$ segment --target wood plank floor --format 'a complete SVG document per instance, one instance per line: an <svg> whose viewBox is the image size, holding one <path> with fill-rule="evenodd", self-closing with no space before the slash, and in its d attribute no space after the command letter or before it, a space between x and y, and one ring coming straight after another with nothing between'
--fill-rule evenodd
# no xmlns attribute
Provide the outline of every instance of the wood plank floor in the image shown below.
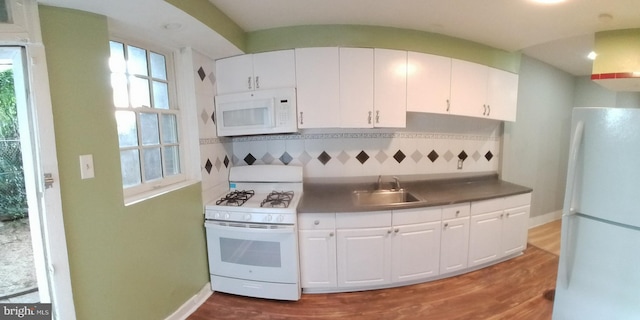
<svg viewBox="0 0 640 320"><path fill-rule="evenodd" d="M560 250L560 242L561 224L561 220L556 220L549 223L530 229L528 233L528 243L554 254L559 256Z"/></svg>
<svg viewBox="0 0 640 320"><path fill-rule="evenodd" d="M480 270L451 278L405 287L349 293L319 294L303 294L301 300L294 302L279 301L244 297L216 292L187 319L191 320L243 319L347 319L351 320L378 319L508 319L547 320L551 319L553 303L543 297L544 292L555 287L558 260L558 256L530 244L523 255L505 262ZM539 236L534 236L534 241L545 238L543 233ZM554 228L549 226L552 233L559 225Z"/></svg>

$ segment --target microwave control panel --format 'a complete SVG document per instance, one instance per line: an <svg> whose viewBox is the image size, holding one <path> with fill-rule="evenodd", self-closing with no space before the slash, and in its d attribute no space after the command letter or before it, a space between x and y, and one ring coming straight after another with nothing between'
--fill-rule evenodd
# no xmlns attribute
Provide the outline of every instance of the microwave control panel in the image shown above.
<svg viewBox="0 0 640 320"><path fill-rule="evenodd" d="M290 123L291 119L290 120L291 115L290 114L291 104L289 99L277 99L277 103L276 110L277 110L276 115L277 126L287 125Z"/></svg>

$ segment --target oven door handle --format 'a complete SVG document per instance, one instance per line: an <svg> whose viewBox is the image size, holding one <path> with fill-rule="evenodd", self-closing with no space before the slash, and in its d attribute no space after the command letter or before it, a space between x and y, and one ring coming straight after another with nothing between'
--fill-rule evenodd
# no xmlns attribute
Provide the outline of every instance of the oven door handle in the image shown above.
<svg viewBox="0 0 640 320"><path fill-rule="evenodd" d="M289 234L295 232L295 226L291 225L279 225L275 228L256 228L248 227L248 224L236 223L225 223L225 225L221 225L220 223L212 221L205 221L205 228L211 228L221 230L230 230L227 228L235 228L239 231L245 231L253 233L283 234Z"/></svg>

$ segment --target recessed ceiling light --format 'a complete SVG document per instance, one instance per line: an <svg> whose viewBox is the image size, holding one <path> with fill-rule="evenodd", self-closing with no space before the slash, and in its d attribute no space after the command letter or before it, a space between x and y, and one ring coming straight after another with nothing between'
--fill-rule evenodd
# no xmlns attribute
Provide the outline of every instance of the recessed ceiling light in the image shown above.
<svg viewBox="0 0 640 320"><path fill-rule="evenodd" d="M167 30L172 31L178 30L182 29L183 25L179 23L166 23L168 24L164 24L162 27Z"/></svg>
<svg viewBox="0 0 640 320"><path fill-rule="evenodd" d="M567 1L565 0L531 0L532 2L540 4L546 4L544 5L551 4L556 4L561 3Z"/></svg>
<svg viewBox="0 0 640 320"><path fill-rule="evenodd" d="M587 56L587 58L591 60L595 60L597 56L597 53L593 51L591 51Z"/></svg>

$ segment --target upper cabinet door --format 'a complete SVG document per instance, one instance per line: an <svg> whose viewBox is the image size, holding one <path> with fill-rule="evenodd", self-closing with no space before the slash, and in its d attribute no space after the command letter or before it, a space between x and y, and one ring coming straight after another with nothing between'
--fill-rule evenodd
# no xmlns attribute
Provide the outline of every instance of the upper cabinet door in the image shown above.
<svg viewBox="0 0 640 320"><path fill-rule="evenodd" d="M253 57L249 54L216 60L217 94L221 94L243 92L253 90Z"/></svg>
<svg viewBox="0 0 640 320"><path fill-rule="evenodd" d="M286 88L293 88L296 86L295 69L295 56L293 50L283 50L281 51L277 51L254 54L253 59L254 86L256 90L263 89Z"/></svg>
<svg viewBox="0 0 640 320"><path fill-rule="evenodd" d="M408 52L407 93L407 111L449 114L450 108L451 68L452 59L447 57L415 52Z"/></svg>
<svg viewBox="0 0 640 320"><path fill-rule="evenodd" d="M250 54L221 59L216 61L217 85L217 93L221 94L243 92L263 89L284 88L292 88L296 86L295 71L295 58L293 50L283 50L256 54Z"/></svg>
<svg viewBox="0 0 640 320"><path fill-rule="evenodd" d="M374 53L374 127L406 127L407 67L407 52L398 50L380 49L375 48Z"/></svg>
<svg viewBox="0 0 640 320"><path fill-rule="evenodd" d="M519 75L493 68L489 68L488 93L487 101L488 109L488 117L493 119L509 121L516 121L518 87Z"/></svg>
<svg viewBox="0 0 640 320"><path fill-rule="evenodd" d="M482 117L486 116L487 110L487 84L489 72L489 68L486 66L462 60L452 59L451 87L451 114L476 117Z"/></svg>
<svg viewBox="0 0 640 320"><path fill-rule="evenodd" d="M340 126L344 128L373 128L374 71L374 56L373 49L367 48L340 48L340 111Z"/></svg>
<svg viewBox="0 0 640 320"><path fill-rule="evenodd" d="M301 48L295 50L295 54L297 90L298 128L334 128L340 126L339 94L340 73L339 70L339 50L336 46L327 48Z"/></svg>

